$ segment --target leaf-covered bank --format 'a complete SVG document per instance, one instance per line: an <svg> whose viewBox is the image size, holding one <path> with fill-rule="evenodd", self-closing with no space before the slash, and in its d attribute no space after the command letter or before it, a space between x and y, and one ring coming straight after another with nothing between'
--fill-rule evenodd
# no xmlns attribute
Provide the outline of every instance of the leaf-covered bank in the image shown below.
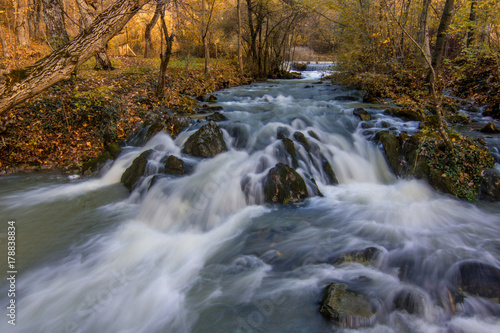
<svg viewBox="0 0 500 333"><path fill-rule="evenodd" d="M122 144L134 129L153 122L162 116L191 115L196 113L196 97L207 95L216 90L246 83L248 79L240 76L234 64L228 61L220 60L208 76L203 73L202 60L191 60L188 65L183 59L173 59L169 67L167 86L164 99L159 100L154 95L158 72L159 60L122 57L113 59L116 71L93 70L93 59L80 68L76 77L53 86L38 96L30 100L21 107L7 112L0 120L0 173L9 173L22 171L58 169L62 171L79 172L85 162L102 154L113 143ZM180 128L172 128L177 134Z"/></svg>

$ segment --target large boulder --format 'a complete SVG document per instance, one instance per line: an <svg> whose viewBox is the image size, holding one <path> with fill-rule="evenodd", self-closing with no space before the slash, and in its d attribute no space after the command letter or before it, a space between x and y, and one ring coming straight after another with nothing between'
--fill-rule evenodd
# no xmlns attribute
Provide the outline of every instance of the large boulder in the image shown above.
<svg viewBox="0 0 500 333"><path fill-rule="evenodd" d="M490 122L488 123L480 129L480 132L490 134L495 134L500 133L500 131L497 127L493 122Z"/></svg>
<svg viewBox="0 0 500 333"><path fill-rule="evenodd" d="M323 316L342 328L355 328L371 326L375 323L375 314L372 305L361 295L347 289L346 285L339 283L332 283L325 288L323 297L320 303L319 311Z"/></svg>
<svg viewBox="0 0 500 333"><path fill-rule="evenodd" d="M136 186L140 178L144 175L148 161L148 158L152 151L151 149L142 153L135 159L130 167L126 169L124 173L122 174L121 181L128 190L132 192Z"/></svg>
<svg viewBox="0 0 500 333"><path fill-rule="evenodd" d="M496 267L477 261L462 261L452 268L451 268L449 273L452 291L455 295L455 301L458 302L463 298L463 294L488 298L495 302L500 303L500 269Z"/></svg>
<svg viewBox="0 0 500 333"><path fill-rule="evenodd" d="M198 157L212 157L220 153L227 151L228 149L224 140L222 130L217 126L215 122L210 121L189 137L185 143L182 152Z"/></svg>
<svg viewBox="0 0 500 333"><path fill-rule="evenodd" d="M269 203L279 203L284 204L297 202L308 197L308 191L304 180L294 169L283 163L278 163L275 167L270 169L267 176L264 180L264 200Z"/></svg>

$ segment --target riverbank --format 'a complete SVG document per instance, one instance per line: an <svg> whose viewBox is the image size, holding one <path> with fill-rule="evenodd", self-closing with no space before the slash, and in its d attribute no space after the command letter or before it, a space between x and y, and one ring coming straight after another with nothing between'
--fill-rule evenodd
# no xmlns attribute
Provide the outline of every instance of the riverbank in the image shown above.
<svg viewBox="0 0 500 333"><path fill-rule="evenodd" d="M486 54L483 58L458 58L444 66L442 77L438 82L442 97L441 110L448 126L447 131L452 151L439 132L434 106L425 81L425 71L413 69L399 70L394 73L358 73L338 72L331 78L335 82L340 82L349 87L366 91L363 102L387 105L386 114L408 121L419 121L419 132L411 137L406 133L394 133L389 130L379 133L375 138L381 145L394 174L404 177L413 177L426 179L434 188L457 197L473 201L479 199L500 200L500 174L494 166L498 160L499 137L498 120L500 116L500 105L497 94L500 82L498 78L499 62ZM363 121L370 115L364 110L357 110L357 114Z"/></svg>
<svg viewBox="0 0 500 333"><path fill-rule="evenodd" d="M85 162L102 154L111 146L115 144L121 145L133 131L155 121L160 117L181 115L189 117L197 114L198 101L194 98L207 96L217 90L247 83L251 80L240 75L232 62L227 60L214 60L211 74L207 76L203 71L204 62L199 59L191 59L189 63L182 59L175 58L171 60L168 73L168 84L164 99L157 99L154 94L160 60L125 57L116 57L111 59L116 69L112 71L94 70L94 59L90 60L80 68L75 78L55 85L22 105L4 115L0 121L0 174L49 170L56 170L62 172L80 172Z"/></svg>

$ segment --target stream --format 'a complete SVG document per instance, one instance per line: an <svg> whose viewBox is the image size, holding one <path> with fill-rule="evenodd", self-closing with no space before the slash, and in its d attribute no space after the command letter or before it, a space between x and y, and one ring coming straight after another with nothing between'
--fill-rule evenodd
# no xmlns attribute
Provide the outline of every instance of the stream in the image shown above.
<svg viewBox="0 0 500 333"><path fill-rule="evenodd" d="M51 333L101 332L106 333L207 332L344 332L397 333L500 332L500 303L482 297L468 296L454 309L449 308L447 289L451 273L458 263L471 259L500 268L500 203L482 203L472 204L438 193L422 181L398 179L392 174L379 148L369 138L378 128L415 133L419 124L385 116L383 106L362 103L362 93L320 80L322 72L309 71L299 80L275 80L224 90L215 94L227 120L219 123L229 150L206 160L181 153L183 142L204 123L197 123L173 139L164 132L157 134L143 147L126 147L118 159L103 169L99 177L73 180L59 174L37 174L0 177L1 249L7 248L7 221L16 221L16 326L9 324L6 307L9 303L6 260L0 260L0 298L4 309L0 321L0 332ZM297 171L305 179L313 178L323 196L314 196L294 205L269 205L264 203L262 180L277 163L292 163L276 133L294 138L294 132L301 132L309 143L311 153L296 140ZM318 310L324 288L332 282L340 282L369 299L376 312L373 326L347 329L336 326L322 317ZM148 149L154 149L147 166L149 175L131 194L120 182L121 175L137 156ZM184 176L161 175L150 185L154 174L162 173L162 163L168 154L180 157L192 166L191 174ZM375 247L379 254L369 266L354 262L334 263L344 253ZM396 307L394 299L401 290L418 296L419 309L413 313ZM369 129L352 113L355 107L363 107L375 116ZM322 166L326 159L332 167L339 184L333 185ZM308 182L308 191L313 194L313 186Z"/></svg>

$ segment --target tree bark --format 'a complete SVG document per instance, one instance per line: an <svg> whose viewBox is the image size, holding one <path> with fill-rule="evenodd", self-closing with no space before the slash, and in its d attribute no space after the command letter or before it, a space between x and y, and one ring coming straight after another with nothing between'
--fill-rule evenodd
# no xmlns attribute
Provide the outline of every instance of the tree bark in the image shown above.
<svg viewBox="0 0 500 333"><path fill-rule="evenodd" d="M24 46L28 44L29 40L29 28L27 19L27 15L28 5L27 0L14 0L15 22L15 30L16 40L19 45Z"/></svg>
<svg viewBox="0 0 500 333"><path fill-rule="evenodd" d="M455 0L446 0L442 15L438 29L435 46L432 55L432 66L436 72L441 64L444 57L445 44L447 35L447 31L451 21L453 13L454 5ZM429 74L429 80L430 78L430 72Z"/></svg>
<svg viewBox="0 0 500 333"><path fill-rule="evenodd" d="M174 38L173 34L169 34L168 29L165 22L164 13L164 6L161 12L161 19L160 19L162 31L163 31L162 36L164 40L166 45L166 49L164 51L162 45L161 56L160 54L161 59L159 75L158 83L156 92L156 96L161 99L164 95L164 91L166 83L166 73L168 65L172 51L173 40Z"/></svg>
<svg viewBox="0 0 500 333"><path fill-rule="evenodd" d="M424 52L426 56L430 58L431 56L430 46L429 33L428 23L429 11L431 0L423 0L422 9L420 17L419 26L419 31L417 41L419 45L421 45ZM427 65L425 58L424 61L425 65Z"/></svg>
<svg viewBox="0 0 500 333"><path fill-rule="evenodd" d="M0 24L0 38L2 46L2 51L3 57L7 59L11 57L8 45L3 31L3 28Z"/></svg>
<svg viewBox="0 0 500 333"><path fill-rule="evenodd" d="M202 41L204 50L205 66L205 74L211 73L210 72L210 54L208 38L209 34L209 24L207 23L206 14L206 1L202 0Z"/></svg>
<svg viewBox="0 0 500 333"><path fill-rule="evenodd" d="M81 15L81 20L84 28L87 29L92 24L94 17L94 8L88 4L86 0L76 0L77 5ZM95 56L96 64L95 69L112 70L114 69L110 60L106 52L104 51L99 51Z"/></svg>
<svg viewBox="0 0 500 333"><path fill-rule="evenodd" d="M42 5L41 0L29 0L29 5L30 9L28 17L29 32L30 38L34 38L37 39L43 36L41 25L42 19Z"/></svg>
<svg viewBox="0 0 500 333"><path fill-rule="evenodd" d="M242 76L244 70L243 66L242 45L242 34L241 13L241 0L237 0L237 6L238 26L238 33L237 37L238 49L238 57L239 71Z"/></svg>
<svg viewBox="0 0 500 333"><path fill-rule="evenodd" d="M109 40L117 34L148 0L122 0L116 2L98 16L89 28L84 30L70 42L34 64L23 69L14 70L2 78L0 88L0 114L44 90L58 82L70 78L71 74L76 68L105 47Z"/></svg>
<svg viewBox="0 0 500 333"><path fill-rule="evenodd" d="M471 2L471 6L469 18L469 27L467 33L466 47L469 48L474 44L476 27L477 22L476 21L476 12L477 2L476 0L472 0Z"/></svg>
<svg viewBox="0 0 500 333"><path fill-rule="evenodd" d="M47 35L48 43L52 50L57 50L68 42L69 42L69 37L65 26L65 22L63 12L63 7L61 0L42 0L43 6L44 15L44 19L46 26Z"/></svg>
<svg viewBox="0 0 500 333"><path fill-rule="evenodd" d="M151 38L151 33L153 29L161 15L161 12L164 11L164 4L162 4L166 1L158 0L157 2L155 11L153 16L151 20L146 26L144 35L145 37L145 41L144 58L151 58L152 56L153 50L154 52Z"/></svg>

